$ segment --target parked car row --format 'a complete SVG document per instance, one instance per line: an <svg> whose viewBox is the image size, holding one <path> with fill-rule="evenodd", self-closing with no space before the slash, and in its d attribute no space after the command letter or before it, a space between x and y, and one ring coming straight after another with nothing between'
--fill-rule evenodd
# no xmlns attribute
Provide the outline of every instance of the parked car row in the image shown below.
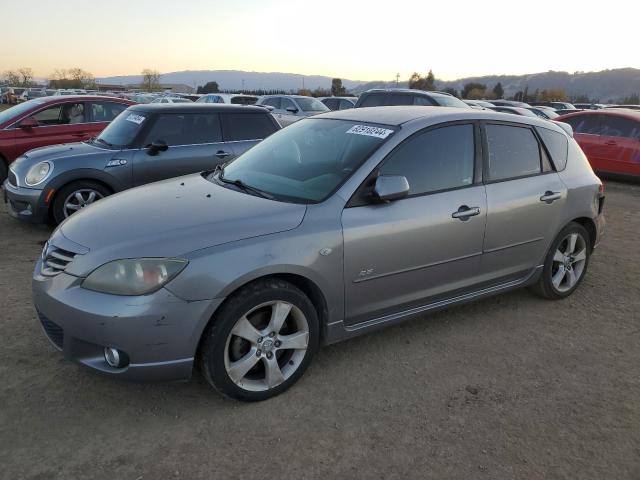
<svg viewBox="0 0 640 480"><path fill-rule="evenodd" d="M374 92L377 108L351 108L332 112L319 100L293 96L262 97L274 110L256 106L197 103L131 105L93 140L31 150L12 163L10 177L4 184L11 214L26 220L42 220L51 215L61 223L46 244L33 272L33 300L46 337L69 359L114 378L172 380L189 378L197 364L210 385L225 395L245 401L263 400L285 391L301 377L321 344L330 344L434 310L528 285L543 298L558 299L571 295L585 277L591 255L603 232L604 189L566 126L537 118L463 107L381 106L396 101L398 92ZM441 94L420 95L402 91L400 102L447 102ZM275 119L278 114L301 119L282 129ZM85 99L86 110L96 100Z"/></svg>

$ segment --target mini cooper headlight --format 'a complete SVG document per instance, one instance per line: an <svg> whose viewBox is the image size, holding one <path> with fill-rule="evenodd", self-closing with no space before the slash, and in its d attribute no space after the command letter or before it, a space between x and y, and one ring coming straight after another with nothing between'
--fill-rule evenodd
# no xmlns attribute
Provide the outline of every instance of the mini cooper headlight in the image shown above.
<svg viewBox="0 0 640 480"><path fill-rule="evenodd" d="M51 164L46 161L38 163L30 168L26 175L25 180L26 185L31 186L35 186L41 183L46 179L53 169Z"/></svg>
<svg viewBox="0 0 640 480"><path fill-rule="evenodd" d="M148 294L156 291L171 280L183 270L188 265L188 260L159 258L143 258L139 259L125 259L113 261L100 266L90 274L82 283L83 288L109 294L131 296Z"/></svg>

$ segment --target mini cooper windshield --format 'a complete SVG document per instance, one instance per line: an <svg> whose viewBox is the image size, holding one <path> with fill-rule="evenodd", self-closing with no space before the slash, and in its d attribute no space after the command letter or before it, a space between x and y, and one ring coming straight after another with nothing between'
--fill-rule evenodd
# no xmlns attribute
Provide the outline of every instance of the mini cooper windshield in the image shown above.
<svg viewBox="0 0 640 480"><path fill-rule="evenodd" d="M125 110L114 119L93 141L103 147L116 148L124 148L130 145L143 127L147 118L147 113Z"/></svg>
<svg viewBox="0 0 640 480"><path fill-rule="evenodd" d="M269 137L218 172L218 179L227 184L242 185L265 193L278 200L306 203L316 203L324 200L384 142L394 131L391 127L368 125L350 121L327 119L307 119L293 124Z"/></svg>

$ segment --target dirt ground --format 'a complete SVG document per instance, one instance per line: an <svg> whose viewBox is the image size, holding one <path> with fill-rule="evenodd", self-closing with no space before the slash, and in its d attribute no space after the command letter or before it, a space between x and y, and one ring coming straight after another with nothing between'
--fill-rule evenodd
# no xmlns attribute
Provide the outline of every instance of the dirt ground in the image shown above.
<svg viewBox="0 0 640 480"><path fill-rule="evenodd" d="M66 361L49 345L36 319L30 296L31 270L49 230L13 221L0 206L0 341L0 479L249 479L253 478L400 479L640 479L640 185L606 183L608 229L604 241L594 255L585 281L573 296L561 302L542 301L523 290L505 294L322 349L301 381L285 394L261 404L243 404L219 397L198 376L187 383L159 384L128 383L102 377Z"/></svg>

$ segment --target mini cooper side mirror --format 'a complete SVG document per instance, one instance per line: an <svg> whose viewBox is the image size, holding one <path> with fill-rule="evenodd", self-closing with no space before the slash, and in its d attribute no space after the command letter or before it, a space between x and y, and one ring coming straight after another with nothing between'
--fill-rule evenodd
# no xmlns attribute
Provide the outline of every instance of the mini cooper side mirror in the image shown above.
<svg viewBox="0 0 640 480"><path fill-rule="evenodd" d="M167 143L162 140L154 140L148 148L148 154L152 156L156 155L160 152L167 151L168 147Z"/></svg>
<svg viewBox="0 0 640 480"><path fill-rule="evenodd" d="M406 177L398 175L382 175L377 177L373 191L373 195L376 200L383 202L389 202L406 197L409 193L410 187Z"/></svg>

